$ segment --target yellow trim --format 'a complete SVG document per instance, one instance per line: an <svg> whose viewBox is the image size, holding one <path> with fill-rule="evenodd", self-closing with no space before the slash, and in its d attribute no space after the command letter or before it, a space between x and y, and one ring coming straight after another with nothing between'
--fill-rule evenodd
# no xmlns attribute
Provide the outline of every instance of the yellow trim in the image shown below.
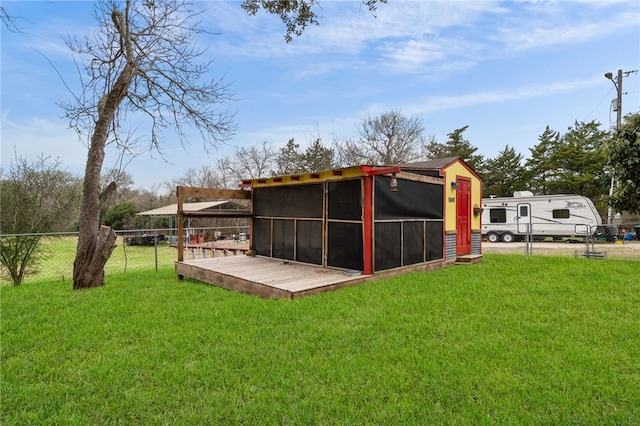
<svg viewBox="0 0 640 426"><path fill-rule="evenodd" d="M359 166L342 169L330 170L314 173L306 173L298 175L283 176L279 176L268 178L251 179L243 182L250 182L250 185L255 188L262 187L266 187L276 185L293 185L314 183L335 180L341 180L365 176L367 174L360 170L360 166Z"/></svg>

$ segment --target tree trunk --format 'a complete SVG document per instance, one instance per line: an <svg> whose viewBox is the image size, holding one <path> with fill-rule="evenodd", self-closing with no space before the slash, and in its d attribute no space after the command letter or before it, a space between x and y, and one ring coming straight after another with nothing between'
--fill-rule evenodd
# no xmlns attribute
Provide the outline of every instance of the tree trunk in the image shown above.
<svg viewBox="0 0 640 426"><path fill-rule="evenodd" d="M98 117L90 143L83 185L82 209L80 221L78 242L73 274L74 289L98 287L104 285L104 267L115 247L116 235L110 227L100 227L102 202L103 198L100 193L100 177L105 155L105 148L117 109L122 101L126 96L128 88L136 72L136 68L132 63L128 63L109 92L103 96L98 104Z"/></svg>
<svg viewBox="0 0 640 426"><path fill-rule="evenodd" d="M80 250L78 251L74 265L74 289L99 287L104 285L104 268L113 251L116 246L115 243L117 236L110 227L102 226L98 234L97 240L92 238L94 245L93 249L90 248L81 255ZM93 237L93 235L87 235L87 237ZM79 238L79 248L81 244Z"/></svg>

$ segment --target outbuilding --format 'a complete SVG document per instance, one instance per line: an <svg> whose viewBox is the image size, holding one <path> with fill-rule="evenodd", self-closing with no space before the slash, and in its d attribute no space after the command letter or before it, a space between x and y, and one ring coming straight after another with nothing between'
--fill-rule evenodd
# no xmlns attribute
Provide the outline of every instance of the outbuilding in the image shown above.
<svg viewBox="0 0 640 426"><path fill-rule="evenodd" d="M473 243L476 227L480 232L479 215L476 221L471 209L476 197L480 203L480 178L461 159L447 159L447 162L428 162L389 166L364 165L312 173L244 180L237 196L250 199L250 253L261 259L273 259L279 265L307 265L317 270L338 272L342 278L335 283L324 283L310 289L309 278L301 279L299 294L295 284L282 284L274 280L266 280L271 288L267 290L256 278L233 280L226 271L206 273L196 261L185 261L180 257L175 269L180 274L225 287L269 297L292 297L326 291L382 276L440 268L461 258L472 256L474 261L480 259L480 246ZM182 192L193 196L194 189L178 188L179 204ZM291 275L279 271L284 280L291 281ZM206 195L206 189L196 189L200 195ZM448 182L455 177L456 186ZM227 197L233 196L231 191L225 191ZM458 208L462 218L456 220Z"/></svg>

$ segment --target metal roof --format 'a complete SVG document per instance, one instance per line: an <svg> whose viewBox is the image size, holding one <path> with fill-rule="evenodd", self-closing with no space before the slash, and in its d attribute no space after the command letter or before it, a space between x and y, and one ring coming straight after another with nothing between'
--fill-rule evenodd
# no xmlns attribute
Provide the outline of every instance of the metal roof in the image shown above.
<svg viewBox="0 0 640 426"><path fill-rule="evenodd" d="M399 165L403 168L418 168L423 169L438 170L450 165L461 157L450 157L430 160L418 162L406 163Z"/></svg>
<svg viewBox="0 0 640 426"><path fill-rule="evenodd" d="M222 210L244 210L247 208L240 204L227 200L223 200L219 201L186 203L183 203L183 210L185 213L196 212L217 211ZM172 204L166 206L138 213L138 215L155 216L168 216L177 215L177 204Z"/></svg>
<svg viewBox="0 0 640 426"><path fill-rule="evenodd" d="M419 162L402 164L399 166L406 170L436 170L440 171L445 169L457 162L458 162L463 166L478 179L482 180L481 176L466 163L461 157L457 156L458 157L450 157Z"/></svg>

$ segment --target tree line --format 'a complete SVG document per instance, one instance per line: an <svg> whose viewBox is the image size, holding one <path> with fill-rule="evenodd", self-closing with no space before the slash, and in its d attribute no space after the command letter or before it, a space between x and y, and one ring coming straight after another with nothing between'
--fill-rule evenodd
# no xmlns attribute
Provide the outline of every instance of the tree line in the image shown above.
<svg viewBox="0 0 640 426"><path fill-rule="evenodd" d="M136 189L131 175L124 170L109 169L100 177L100 193L111 185L115 188L103 204L100 223L117 229L131 229L143 226L136 218L136 213L176 202L176 186L212 187L236 189L243 179L249 179L307 173L364 164L391 165L448 157L460 157L483 178L483 195L510 196L514 191L529 190L536 194L576 193L586 196L594 201L603 215L608 205L612 165L608 164L608 147L613 146L613 134L596 122L576 122L563 133L546 126L526 158L513 146L507 145L494 157L485 157L465 136L468 125L448 133L446 140L440 142L433 136L426 137L423 122L418 117L407 117L397 110L366 118L356 124L359 136L341 140L336 137L328 144L317 134L304 149L292 138L280 149L267 142L237 149L232 153L213 160L211 164L187 169L181 176L156 184L150 189ZM31 233L78 230L82 178L63 171L61 160L42 157L33 162L17 157L0 181L3 212L18 212L12 215L2 214L2 233ZM632 128L637 128L640 114L629 114L621 130L628 139ZM621 158L631 152L628 147L617 151ZM624 208L634 211L634 206L628 202ZM157 222L158 228L167 225ZM638 182L632 177L626 181Z"/></svg>
<svg viewBox="0 0 640 426"><path fill-rule="evenodd" d="M210 78L213 62L207 61L195 42L203 31L200 11L193 3L180 0L101 0L94 3L95 26L85 35L67 35L67 45L73 56L80 79L79 91L71 94L71 102L60 103L70 127L86 142L88 153L84 176L80 180L79 209L64 216L79 230L73 277L74 289L104 286L104 267L115 246L116 236L110 227L102 226L114 206L120 204L128 192L126 171L104 172L105 146L116 145L123 157L145 149L160 152L166 135L188 144L187 128L196 130L205 152L232 138L235 130L233 115L225 109L233 97L228 85L222 79ZM360 123L358 137L325 144L319 137L303 152L293 139L278 151L267 143L241 148L231 155L217 160L212 169L191 170L173 182L193 186L233 186L239 179L285 173L293 169L340 167L359 163L395 164L424 159L460 156L485 178L486 191L498 195L518 189L514 179L523 178L528 188L537 191L581 192L603 206L607 175L615 174L620 184L611 198L617 209L638 211L638 171L639 167L637 113L612 137L596 123L576 123L564 135L547 128L524 165L513 147L507 145L496 159L485 159L464 137L465 127L453 131L443 143L425 137L421 120L392 111L376 117L368 117ZM285 41L290 42L309 25L318 25L319 0L244 0L240 5L251 15L262 10L279 17L286 28ZM2 180L2 233L19 233L28 221L17 220L14 209L26 202L4 190L18 187L22 176L11 171ZM139 148L140 139L126 124L131 115L144 116L148 125L149 147ZM16 20L0 5L0 17L7 28L17 31ZM372 13L387 0L362 0L362 4ZM144 198L153 202L165 200L161 194L146 194L136 197L132 205ZM55 199L52 205L34 203L32 208L58 209ZM8 248L2 245L2 259L10 258ZM27 164L22 170L46 171ZM63 225L50 222L49 228Z"/></svg>
<svg viewBox="0 0 640 426"><path fill-rule="evenodd" d="M308 173L363 164L380 165L393 165L439 158L460 157L483 178L483 196L509 196L519 190L529 190L536 194L577 193L591 198L604 218L609 202L619 208L637 211L640 153L637 137L640 132L640 113L627 115L617 134L602 129L598 122L576 122L563 133L546 127L526 158L512 146L507 145L494 157L485 157L464 135L468 125L452 131L443 142L438 142L434 136L426 137L422 121L416 117L406 117L399 111L389 111L374 117L367 117L357 124L358 137L324 143L320 136L315 136L304 150L292 137L283 147L276 149L268 142L236 149L233 153L216 159L212 164L186 170L181 176L159 183L150 189L135 189L132 177L125 170L109 169L100 177L100 192L104 194L111 185L109 199L103 199L100 222L117 230L147 227L160 228L171 226L165 217L144 224L137 213L176 202L176 186L213 187L235 189L245 179ZM61 160L41 157L31 162L18 156L8 170L0 170L0 224L3 234L30 234L20 238L3 237L0 242L2 268L15 284L21 282L25 275L34 272L41 254L40 243L43 232L78 231L81 212L82 177L64 171ZM618 186L617 198L609 197L610 179L614 171L627 184ZM631 200L624 200L631 193Z"/></svg>

